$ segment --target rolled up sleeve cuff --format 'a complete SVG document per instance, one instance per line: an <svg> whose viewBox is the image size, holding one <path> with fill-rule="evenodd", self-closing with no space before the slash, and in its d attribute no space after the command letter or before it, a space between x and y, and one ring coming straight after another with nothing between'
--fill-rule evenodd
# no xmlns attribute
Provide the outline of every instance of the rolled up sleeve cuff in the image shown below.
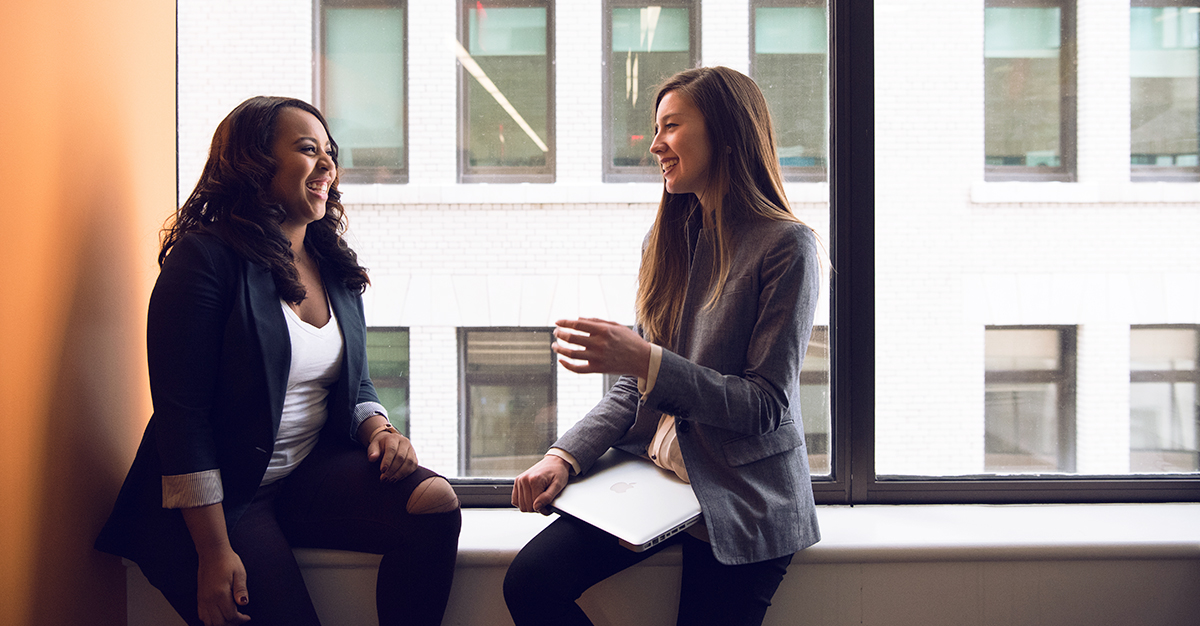
<svg viewBox="0 0 1200 626"><path fill-rule="evenodd" d="M163 502L163 508L173 509L180 508L190 508L214 504L223 501L223 487L219 468L192 473L179 475L166 475L162 476Z"/></svg>
<svg viewBox="0 0 1200 626"><path fill-rule="evenodd" d="M546 456L555 456L560 458L567 462L571 467L574 475L578 475L580 472L580 465L571 454L566 451L559 448L552 448L547 451Z"/></svg>
<svg viewBox="0 0 1200 626"><path fill-rule="evenodd" d="M373 415L378 414L389 420L387 411L381 403L373 402L365 402L357 404L353 414L350 432L350 437L357 442L358 432L363 422Z"/></svg>
<svg viewBox="0 0 1200 626"><path fill-rule="evenodd" d="M648 373L646 379L638 378L638 390L643 399L651 392L655 385L662 359L662 347L656 344L650 344L651 351L648 367Z"/></svg>

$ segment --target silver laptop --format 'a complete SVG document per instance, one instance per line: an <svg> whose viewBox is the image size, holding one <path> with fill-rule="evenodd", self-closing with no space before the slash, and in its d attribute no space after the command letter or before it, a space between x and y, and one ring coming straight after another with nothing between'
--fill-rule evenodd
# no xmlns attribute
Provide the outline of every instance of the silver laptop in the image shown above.
<svg viewBox="0 0 1200 626"><path fill-rule="evenodd" d="M559 513L575 517L615 536L623 546L635 551L643 551L684 530L700 518L700 506L690 486L672 473L658 467L647 459L613 448L597 460L587 475L573 478L552 503L551 508Z"/></svg>

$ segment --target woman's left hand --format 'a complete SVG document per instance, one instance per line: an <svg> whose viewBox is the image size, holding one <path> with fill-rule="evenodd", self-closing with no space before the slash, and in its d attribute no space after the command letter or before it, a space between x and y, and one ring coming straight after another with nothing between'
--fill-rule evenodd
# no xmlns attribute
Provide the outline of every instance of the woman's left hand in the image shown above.
<svg viewBox="0 0 1200 626"><path fill-rule="evenodd" d="M614 322L593 318L581 318L576 320L558 320L554 334L557 339L580 347L576 349L569 348L556 341L553 347L554 351L563 357L582 363L559 359L560 363L570 371L578 373L592 373L627 374L645 378L648 373L651 349L650 344L629 328Z"/></svg>
<svg viewBox="0 0 1200 626"><path fill-rule="evenodd" d="M372 438L367 447L367 457L370 462L380 461L380 480L387 482L395 482L409 475L417 469L418 462L417 457L410 440L393 430L381 430Z"/></svg>

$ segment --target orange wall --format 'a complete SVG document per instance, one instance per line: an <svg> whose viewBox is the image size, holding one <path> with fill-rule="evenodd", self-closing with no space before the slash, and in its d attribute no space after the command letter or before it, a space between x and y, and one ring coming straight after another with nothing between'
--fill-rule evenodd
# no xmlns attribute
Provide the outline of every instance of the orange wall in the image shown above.
<svg viewBox="0 0 1200 626"><path fill-rule="evenodd" d="M144 309L154 277L157 229L173 208L175 195L175 3L163 0L41 0L7 3L0 24L0 298L0 603L0 625L118 625L125 620L123 571L119 559L94 552L90 544L108 512L150 411L144 359Z"/></svg>

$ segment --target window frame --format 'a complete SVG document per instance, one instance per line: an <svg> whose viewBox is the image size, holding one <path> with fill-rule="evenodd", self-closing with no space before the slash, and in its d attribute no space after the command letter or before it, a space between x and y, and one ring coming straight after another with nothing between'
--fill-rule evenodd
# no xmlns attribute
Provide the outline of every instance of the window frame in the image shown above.
<svg viewBox="0 0 1200 626"><path fill-rule="evenodd" d="M1022 181L1027 182L1077 182L1077 134L1078 130L1077 75L1077 0L985 0L985 8L1060 8L1060 20L1059 78L1060 82L1059 131L1060 165L1056 167L993 165L984 163L984 180L988 182Z"/></svg>
<svg viewBox="0 0 1200 626"><path fill-rule="evenodd" d="M470 114L468 107L468 83L474 79L460 62L456 62L457 120L457 182L463 184L488 183L532 183L547 184L555 182L556 170L555 49L555 8L557 3L552 0L493 0L488 2L488 8L543 8L546 12L546 64L547 68L546 85L547 94L546 109L547 124L545 142L548 149L546 153L546 165L538 167L520 166L473 166L469 164L467 144L469 136ZM456 0L456 31L459 43L467 48L469 21L468 14L474 3L469 0Z"/></svg>
<svg viewBox="0 0 1200 626"><path fill-rule="evenodd" d="M402 106L404 125L403 129L404 141L402 155L404 167L398 168L376 167L346 167L339 165L338 177L341 184L405 184L409 183L411 136L409 132L410 121L409 102L410 91L408 82L410 57L408 49L409 39L410 14L408 0L313 0L313 48L315 55L313 66L313 101L319 110L325 111L327 106L325 69L326 65L326 23L323 9L327 6L343 6L347 8L401 8L404 16L403 44L401 52L403 60L401 81L405 87Z"/></svg>
<svg viewBox="0 0 1200 626"><path fill-rule="evenodd" d="M1130 176L1132 182L1193 182L1200 181L1200 164L1193 166L1177 166L1141 165L1130 163ZM1145 8L1200 7L1200 0L1130 0L1130 11L1134 8ZM1198 94L1198 109L1200 109L1200 94ZM1129 157L1132 161L1132 146ZM1198 145L1200 142L1200 133L1198 133ZM1196 148L1200 154L1200 145ZM1130 105L1132 110L1132 94Z"/></svg>
<svg viewBox="0 0 1200 626"><path fill-rule="evenodd" d="M757 81L756 74L757 65L756 40L756 30L757 8L817 7L826 8L827 0L750 0L749 9L749 75ZM830 158L827 150L825 166L781 166L783 178L786 182L825 182L829 180L828 171ZM826 49L826 94L829 90L830 50ZM826 123L828 127L830 114L828 107L825 112Z"/></svg>
<svg viewBox="0 0 1200 626"><path fill-rule="evenodd" d="M641 7L651 2L647 0L604 0L602 18L602 47L600 65L602 76L602 183L661 182L661 172L656 166L616 166L612 163L614 156L613 144L614 136L612 93L613 87L608 65L612 46L613 9ZM689 12L689 57L690 67L698 67L701 63L701 0L657 0L651 4L667 8L687 8Z"/></svg>
<svg viewBox="0 0 1200 626"><path fill-rule="evenodd" d="M831 272L830 307L832 446L831 475L812 479L816 502L825 505L872 504L984 504L1200 502L1200 475L1068 476L1050 478L1010 477L932 478L878 477L875 472L875 296L874 9L874 0L829 0L829 115L830 263L837 271ZM510 506L512 480L474 480L453 480L463 506Z"/></svg>

